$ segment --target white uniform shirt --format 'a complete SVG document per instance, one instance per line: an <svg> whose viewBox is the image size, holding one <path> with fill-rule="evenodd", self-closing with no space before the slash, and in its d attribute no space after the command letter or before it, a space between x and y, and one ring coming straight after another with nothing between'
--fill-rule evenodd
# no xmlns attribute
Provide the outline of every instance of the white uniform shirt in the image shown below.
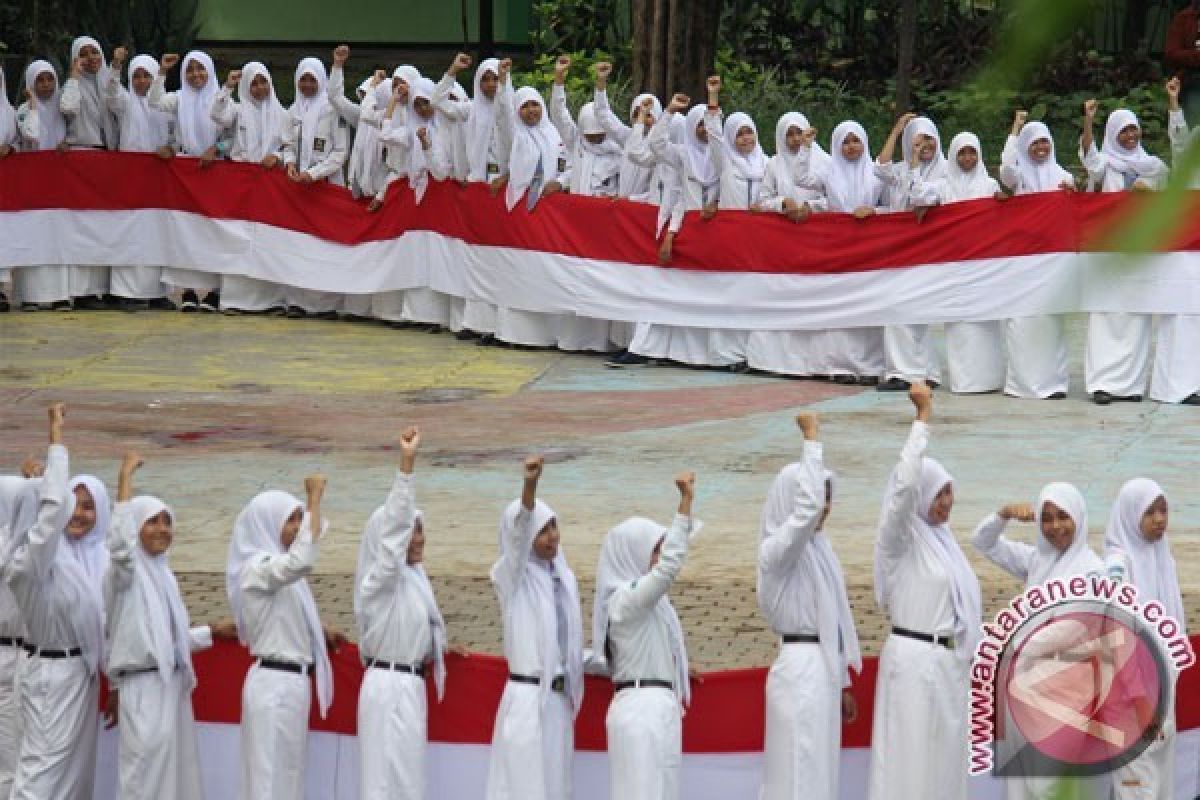
<svg viewBox="0 0 1200 800"><path fill-rule="evenodd" d="M306 511L295 541L285 553L274 556L263 555L243 568L241 580L245 640L250 651L255 657L311 665L314 649L302 601L296 593L286 590L295 582L305 578L311 573L319 552L318 546L312 539L311 518Z"/></svg>
<svg viewBox="0 0 1200 800"><path fill-rule="evenodd" d="M539 643L543 640L542 631L543 610L537 607L537 596L525 571L539 569L549 571L551 563L533 556L531 548L538 531L533 530L533 517L530 511L521 505L502 557L493 571L493 580L501 607L504 621L504 652L510 673L528 676L539 676L543 670L543 661ZM546 660L557 665L557 674L564 672L564 659L554 638L545 642L553 651Z"/></svg>

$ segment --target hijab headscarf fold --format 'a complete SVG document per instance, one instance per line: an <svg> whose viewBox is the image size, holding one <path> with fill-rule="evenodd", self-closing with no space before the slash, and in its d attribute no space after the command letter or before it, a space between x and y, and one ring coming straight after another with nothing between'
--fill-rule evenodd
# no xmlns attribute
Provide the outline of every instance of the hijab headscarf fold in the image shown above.
<svg viewBox="0 0 1200 800"><path fill-rule="evenodd" d="M1030 566L1026 581L1027 586L1039 585L1052 578L1069 577L1103 571L1103 563L1088 545L1088 516L1084 497L1075 486L1068 483L1057 482L1046 485L1039 494L1034 511L1037 528L1036 556ZM1067 512L1075 524L1075 536L1066 551L1061 552L1045 538L1041 529L1043 509L1047 501Z"/></svg>
<svg viewBox="0 0 1200 800"><path fill-rule="evenodd" d="M557 161L564 153L561 136L549 119L543 98L537 89L525 85L515 93L514 102L515 127L509 162L509 179L505 195L507 208L510 212L533 183L540 163L543 183L552 180L558 174ZM520 117L520 107L529 102L536 102L542 109L540 121L534 126L527 125Z"/></svg>
<svg viewBox="0 0 1200 800"><path fill-rule="evenodd" d="M929 514L934 501L943 488L953 485L953 478L937 460L923 456L918 479L916 512L911 519L899 521L908 526L913 536L925 544L940 562L947 576L956 619L954 635L957 655L964 659L973 657L981 634L982 604L979 582L948 524L931 522ZM876 599L881 608L888 608L892 589L889 575L885 574L883 561L877 551L875 561ZM890 477L883 508L887 508L891 503L897 480L895 469Z"/></svg>
<svg viewBox="0 0 1200 800"><path fill-rule="evenodd" d="M611 529L603 541L597 572L593 616L593 659L598 662L607 660L607 648L610 613L609 604L616 592L630 586L650 572L650 559L655 548L668 532L666 528L651 520L633 516ZM675 692L685 706L690 703L690 687L687 652L681 623L668 595L664 593L651 611L657 623L667 631L675 667L674 684Z"/></svg>
<svg viewBox="0 0 1200 800"><path fill-rule="evenodd" d="M684 141L687 162L690 168L690 177L699 182L704 188L706 198L717 185L719 176L710 156L708 142L699 140L698 129L704 121L706 106L702 104L696 104L686 114Z"/></svg>
<svg viewBox="0 0 1200 800"><path fill-rule="evenodd" d="M786 141L788 131L794 127L806 132L811 126L808 118L800 112L785 112L777 122L775 133L775 157L768 162L767 168L775 173L777 187L790 188L795 186L795 172L798 155L789 149ZM826 175L832 160L819 143L814 141L810 147L808 170L813 175Z"/></svg>
<svg viewBox="0 0 1200 800"><path fill-rule="evenodd" d="M905 126L902 136L903 159L905 164L911 164L913 155L913 145L918 135L924 135L933 139L935 144L934 158L929 161L919 161L913 169L919 179L926 182L933 182L944 178L946 174L946 158L943 152L941 137L936 125L928 117L916 117Z"/></svg>
<svg viewBox="0 0 1200 800"><path fill-rule="evenodd" d="M721 143L727 165L742 179L751 183L761 183L767 169L767 160L758 138L757 128L752 118L743 112L735 112L727 117L724 123L723 134ZM736 146L736 138L740 130L746 126L755 132L756 141L753 149L749 154L743 155Z"/></svg>
<svg viewBox="0 0 1200 800"><path fill-rule="evenodd" d="M577 194L591 194L596 184L608 184L615 192L619 185L619 174L622 167L623 150L604 129L596 112L594 102L588 102L581 107L578 116L575 162L573 166L571 192ZM605 138L597 144L590 141L585 136L604 133ZM618 181L611 181L615 175Z"/></svg>
<svg viewBox="0 0 1200 800"><path fill-rule="evenodd" d="M950 143L947 157L945 183L949 197L955 200L965 200L991 196L999 189L994 179L989 176L983 157L980 140L974 133L962 132L953 137ZM958 154L966 147L973 148L979 156L975 166L970 172L964 172L958 164Z"/></svg>
<svg viewBox="0 0 1200 800"><path fill-rule="evenodd" d="M67 600L71 625L90 672L94 673L103 664L105 624L105 611L103 591L104 577L109 565L107 542L111 521L111 507L106 487L96 476L81 475L71 479L68 485L70 509L63 518L63 531L55 559L56 583ZM90 531L77 538L67 534L65 528L74 512L75 502L75 490L79 487L85 488L92 498L97 519Z"/></svg>
<svg viewBox="0 0 1200 800"><path fill-rule="evenodd" d="M557 631L557 604L554 576L558 576L563 593L568 652L562 654L573 713L577 714L581 706L584 688L582 641L582 622L577 581L560 546L553 561L546 561L531 553L522 577L523 585L530 593L531 607L540 613L538 650L542 658L542 681L540 685L540 702L545 703L551 691L551 679L557 674L558 666L552 655L559 650ZM520 499L511 502L502 516L499 534L500 558L504 557L522 508ZM531 526L535 534L557 517L552 508L539 499L531 513ZM504 613L510 612L506 605Z"/></svg>
<svg viewBox="0 0 1200 800"><path fill-rule="evenodd" d="M244 141L247 161L260 162L272 153L277 153L281 146L284 127L287 123L287 114L278 100L269 70L261 62L251 61L244 65L238 87L238 125L245 130ZM268 97L261 102L254 99L251 90L252 83L258 75L264 77L269 87Z"/></svg>
<svg viewBox="0 0 1200 800"><path fill-rule="evenodd" d="M70 51L71 64L80 56L81 50L87 46L92 46L99 52L101 59L101 67L94 75L82 69L78 81L81 99L80 114L95 120L102 137L102 144L108 149L116 149L118 139L115 119L109 111L104 94L110 78L110 71L103 49L97 40L89 36L80 36L73 41Z"/></svg>
<svg viewBox="0 0 1200 800"><path fill-rule="evenodd" d="M411 86L409 94L410 148L409 180L415 196L416 204L421 203L429 184L429 157L420 142L417 132L420 128L425 128L431 144L431 151L435 147L440 125L440 112L431 105L436 87L432 80L420 76ZM416 100L422 98L429 102L434 114L430 119L421 118L415 109Z"/></svg>
<svg viewBox="0 0 1200 800"><path fill-rule="evenodd" d="M328 79L325 67L319 58L307 57L299 62L294 75L295 97L293 109L300 121L300 129L298 133L298 169L305 170L314 164L313 149L322 115L331 106L327 92ZM306 75L312 76L317 81L317 88L312 97L305 96L299 86L300 79ZM329 141L326 145L326 155L333 144Z"/></svg>
<svg viewBox="0 0 1200 800"><path fill-rule="evenodd" d="M38 115L39 137L35 149L41 151L55 149L64 140L66 132L65 120L60 109L61 88L56 70L47 60L36 60L26 67L24 87L34 98ZM37 76L49 72L54 78L54 90L51 96L44 100L37 96L35 85Z"/></svg>
<svg viewBox="0 0 1200 800"><path fill-rule="evenodd" d="M1158 158L1147 153L1140 141L1132 150L1122 146L1118 139L1120 132L1130 126L1142 129L1135 113L1127 109L1118 109L1109 114L1106 122L1104 138L1101 149L1112 167L1123 174L1126 184L1131 185L1140 178L1156 175L1163 167L1163 162Z"/></svg>
<svg viewBox="0 0 1200 800"><path fill-rule="evenodd" d="M303 503L289 493L277 490L268 490L257 495L244 507L235 520L228 556L226 575L226 590L242 644L248 644L242 583L244 571L251 563L284 555L282 533L285 523L295 511L304 509ZM291 593L302 607L309 634L312 660L315 667L317 695L320 713L324 717L333 698L332 670L322 626L313 595L306 579L300 579L280 589L279 593ZM301 526L312 524L306 512Z"/></svg>
<svg viewBox="0 0 1200 800"><path fill-rule="evenodd" d="M1019 186L1030 193L1057 190L1065 178L1069 176L1057 162L1055 144L1048 127L1039 120L1025 123L1018 135L1017 148L1017 168L1020 178ZM1035 142L1044 139L1050 141L1050 152L1046 159L1039 163L1033 160L1029 154L1029 147Z"/></svg>
<svg viewBox="0 0 1200 800"><path fill-rule="evenodd" d="M652 100L652 114L656 122L662 115L662 107L661 103L657 97L650 93L643 93L636 96L631 103L630 112L630 119L632 124L633 116L641 106L646 99Z"/></svg>
<svg viewBox="0 0 1200 800"><path fill-rule="evenodd" d="M186 54L181 63L181 85L177 112L180 142L183 150L188 155L199 156L216 144L220 132L211 118L212 102L219 90L214 64L210 56L202 51L194 50ZM206 69L207 81L202 89L194 89L187 79L187 67L194 60Z"/></svg>
<svg viewBox="0 0 1200 800"><path fill-rule="evenodd" d="M408 564L407 560L400 567L404 574L404 581L409 582L418 589L428 621L433 645L434 679L439 701L444 697L446 670L444 658L447 641L446 625L423 564ZM356 573L353 608L358 625L360 645L373 637L373 630L365 626L364 607L365 598L362 593L363 582L367 573L378 558L382 546L381 539L385 532L383 528L385 509L380 506L369 518L359 551ZM424 516L422 510L416 509L411 524L423 524ZM388 622L384 619L374 620L376 625Z"/></svg>
<svg viewBox="0 0 1200 800"><path fill-rule="evenodd" d="M9 99L6 76L2 68L0 68L0 145L13 145L17 140L17 134L15 110Z"/></svg>
<svg viewBox="0 0 1200 800"><path fill-rule="evenodd" d="M466 136L467 152L471 175L480 180L487 180L487 166L490 146L495 128L495 97L489 98L482 92L481 83L485 75L489 72L499 76L499 59L489 58L480 63L475 71L470 111L466 126Z"/></svg>
<svg viewBox="0 0 1200 800"><path fill-rule="evenodd" d="M879 199L881 184L874 171L868 136L862 125L855 121L847 120L835 127L831 139L831 163L825 179L825 184L829 210L849 213L863 206L876 207ZM856 161L847 161L842 152L843 143L849 134L855 135L863 144L863 152Z"/></svg>
<svg viewBox="0 0 1200 800"><path fill-rule="evenodd" d="M1105 547L1108 552L1116 551L1128 558L1131 572L1127 579L1137 587L1143 605L1148 600L1157 600L1169 615L1178 622L1183 632L1186 633L1186 610L1181 595L1175 562L1166 532L1157 542L1150 542L1141 534L1141 519L1150 506L1160 497L1166 499L1165 492L1159 484L1147 478L1137 478L1124 483L1112 506L1105 534Z"/></svg>
<svg viewBox="0 0 1200 800"><path fill-rule="evenodd" d="M758 603L768 618L774 617L772 611L786 601L786 587L793 582L810 587L817 602L817 624L820 648L830 674L843 681L848 678L848 667L861 674L862 662L860 646L846 590L843 570L827 536L819 529L785 577L775 581L765 581L760 572L758 584ZM772 483L760 522L760 545L771 538L781 535L795 508L797 495L801 492L801 482L808 476L803 464L791 464L784 468ZM834 473L825 469L821 485L806 488L822 507L827 500L832 501L835 479Z"/></svg>
<svg viewBox="0 0 1200 800"><path fill-rule="evenodd" d="M159 64L152 56L142 54L134 57L127 66L128 98L125 127L120 143L122 151L133 152L152 152L169 141L169 120L166 114L150 106L146 95L138 95L133 88L133 77L138 68L147 71L152 79L159 72Z"/></svg>

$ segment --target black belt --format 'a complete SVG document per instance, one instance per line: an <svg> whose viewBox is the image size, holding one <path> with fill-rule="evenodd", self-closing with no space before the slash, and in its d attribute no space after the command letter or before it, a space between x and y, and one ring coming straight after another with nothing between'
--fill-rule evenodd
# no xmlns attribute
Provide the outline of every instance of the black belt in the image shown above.
<svg viewBox="0 0 1200 800"><path fill-rule="evenodd" d="M627 689L636 688L658 688L673 689L674 685L671 681L656 679L640 679L636 680L631 680L614 682L614 691L619 692Z"/></svg>
<svg viewBox="0 0 1200 800"><path fill-rule="evenodd" d="M520 675L511 672L508 677L510 681L526 684L539 686L543 683L540 678L536 676ZM565 676L559 674L550 682L550 690L561 693L565 691Z"/></svg>
<svg viewBox="0 0 1200 800"><path fill-rule="evenodd" d="M914 631L897 626L893 626L890 632L896 635L939 645L952 650L955 646L953 636L942 636Z"/></svg>
<svg viewBox="0 0 1200 800"><path fill-rule="evenodd" d="M819 643L819 638L818 634L782 634L782 640L784 644L803 643Z"/></svg>
<svg viewBox="0 0 1200 800"><path fill-rule="evenodd" d="M22 645L28 655L51 659L63 659L67 658L78 657L82 655L82 649L78 647L71 648L67 650L57 649L40 649L35 645L25 643Z"/></svg>
<svg viewBox="0 0 1200 800"><path fill-rule="evenodd" d="M157 666L129 669L119 671L119 676L123 678L134 675L150 673L160 671Z"/></svg>
<svg viewBox="0 0 1200 800"><path fill-rule="evenodd" d="M421 677L424 675L424 664L411 665L402 663L396 663L375 659L370 659L367 663L367 668L374 668L397 672L405 673Z"/></svg>
<svg viewBox="0 0 1200 800"><path fill-rule="evenodd" d="M309 675L312 671L312 665L271 659L258 658L258 666L268 669L290 672L302 675Z"/></svg>
<svg viewBox="0 0 1200 800"><path fill-rule="evenodd" d="M24 640L20 637L0 637L0 646L11 647L24 647Z"/></svg>

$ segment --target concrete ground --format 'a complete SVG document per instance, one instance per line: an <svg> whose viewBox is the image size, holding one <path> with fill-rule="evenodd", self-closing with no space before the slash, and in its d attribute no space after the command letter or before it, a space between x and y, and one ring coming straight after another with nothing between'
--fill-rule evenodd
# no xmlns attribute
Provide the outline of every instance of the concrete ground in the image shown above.
<svg viewBox="0 0 1200 800"><path fill-rule="evenodd" d="M253 493L272 486L300 493L304 475L318 470L330 476L325 510L332 524L313 583L323 614L351 631L351 579L361 527L388 489L396 460L395 438L405 424L421 425L424 442L418 469L418 497L427 519L426 561L455 641L475 650L499 652L500 627L486 572L495 557L498 513L519 492L521 461L529 452L547 455L542 495L559 513L566 551L583 587L587 619L600 540L610 526L635 513L667 521L677 502L671 477L684 468L698 472L697 515L706 523L673 596L683 618L694 660L705 670L770 663L774 646L754 603L754 567L760 509L773 474L798 454L801 440L792 420L798 408L820 412L828 464L840 474L839 495L828 528L848 576L856 618L868 653L878 652L883 622L871 597L872 550L880 497L913 415L906 397L824 383L676 368L607 370L599 357L478 347L452 338L367 324L154 313L0 314L0 470L15 471L23 456L45 451L45 406L58 399L68 403L67 434L74 472L94 472L113 485L122 451L136 447L146 458L138 489L160 495L176 509L177 541L171 555L194 618L226 614L223 572L232 519ZM1122 481L1143 474L1162 482L1170 497L1173 546L1194 620L1200 543L1200 410L1148 403L1099 408L1086 401L1078 373L1068 400L1043 402L936 392L932 451L958 479L953 525L964 543L978 520L1004 502L1032 501L1043 482L1074 481L1089 499L1091 542L1100 548L1109 505ZM970 551L992 611L1017 588L1015 582ZM1076 374L1081 369L1081 320L1071 322Z"/></svg>

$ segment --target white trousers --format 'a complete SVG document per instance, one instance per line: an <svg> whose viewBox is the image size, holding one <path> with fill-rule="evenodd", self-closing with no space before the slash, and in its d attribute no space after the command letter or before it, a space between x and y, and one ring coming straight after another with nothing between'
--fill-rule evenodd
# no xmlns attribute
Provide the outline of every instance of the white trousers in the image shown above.
<svg viewBox="0 0 1200 800"><path fill-rule="evenodd" d="M612 330L614 326L620 324L605 320L562 313L557 319L556 341L558 349L571 352L611 352L614 348Z"/></svg>
<svg viewBox="0 0 1200 800"><path fill-rule="evenodd" d="M367 318L371 316L371 306L372 296L368 294L347 294L342 297L341 313L347 314L363 318Z"/></svg>
<svg viewBox="0 0 1200 800"><path fill-rule="evenodd" d="M376 293L371 296L369 317L389 322L401 322L405 320L403 311L405 291L399 290Z"/></svg>
<svg viewBox="0 0 1200 800"><path fill-rule="evenodd" d="M285 304L287 288L281 284L235 275L222 275L221 280L220 308L257 312L284 306Z"/></svg>
<svg viewBox="0 0 1200 800"><path fill-rule="evenodd" d="M341 304L341 295L337 293L322 292L310 290L305 290L292 287L286 287L285 292L287 306L296 306L309 313L324 313L338 310Z"/></svg>
<svg viewBox="0 0 1200 800"><path fill-rule="evenodd" d="M1117 397L1145 396L1150 372L1153 316L1145 314L1113 313L1093 313L1089 315L1085 356L1085 375L1086 391L1090 394L1101 390Z"/></svg>
<svg viewBox="0 0 1200 800"><path fill-rule="evenodd" d="M1004 323L1000 321L946 323L945 328L949 390L956 393L977 393L999 391L1004 388L1006 373L1004 335Z"/></svg>
<svg viewBox="0 0 1200 800"><path fill-rule="evenodd" d="M680 776L682 761L682 721L680 704L673 690L665 688L631 688L616 693L605 716L609 757L612 800L677 800L680 796Z"/></svg>
<svg viewBox="0 0 1200 800"><path fill-rule="evenodd" d="M1172 711L1164 721L1162 734L1140 756L1113 774L1113 800L1175 800L1174 784L1175 728L1174 715Z"/></svg>
<svg viewBox="0 0 1200 800"><path fill-rule="evenodd" d="M246 675L242 695L240 800L300 800L305 797L305 773L308 721L312 691L311 679L307 676L280 670L265 669L255 664Z"/></svg>
<svg viewBox="0 0 1200 800"><path fill-rule="evenodd" d="M884 350L886 371L885 379L898 378L908 380L930 380L941 383L941 376L938 356L928 325L899 325L884 327L883 332Z"/></svg>
<svg viewBox="0 0 1200 800"><path fill-rule="evenodd" d="M23 732L12 796L14 800L92 800L98 728L98 677L88 674L87 665L81 657L60 659L28 658L21 672L20 687Z"/></svg>
<svg viewBox="0 0 1200 800"><path fill-rule="evenodd" d="M1068 392L1068 361L1063 318L1059 315L1046 315L1006 320L1005 327L1007 368L1004 392L1008 395L1021 398L1045 399L1054 394Z"/></svg>
<svg viewBox="0 0 1200 800"><path fill-rule="evenodd" d="M69 300L71 296L70 291L69 272L70 266L31 266L13 268L11 272L13 292L12 303L51 303Z"/></svg>
<svg viewBox="0 0 1200 800"><path fill-rule="evenodd" d="M824 376L847 375L859 377L881 377L885 371L882 328L857 328L804 331L753 331L748 335L746 345L746 361L750 367L778 374L801 376Z"/></svg>
<svg viewBox="0 0 1200 800"><path fill-rule="evenodd" d="M543 706L540 701L541 695L540 687L508 681L505 686L496 717L491 750L486 795L486 800L569 800L572 794L572 766L574 751L573 715L568 699L561 692L550 692Z"/></svg>
<svg viewBox="0 0 1200 800"><path fill-rule="evenodd" d="M114 296L130 299L149 300L167 297L168 289L161 279L162 267L140 266L113 266L110 271L110 291Z"/></svg>
<svg viewBox="0 0 1200 800"><path fill-rule="evenodd" d="M1197 355L1197 349L1200 345L1200 315L1164 315L1159 317L1155 356L1150 391L1151 400L1168 403L1179 403L1191 395L1200 391L1200 359Z"/></svg>
<svg viewBox="0 0 1200 800"><path fill-rule="evenodd" d="M186 683L186 672L177 669L165 682L158 672L140 673L122 678L119 688L119 759L118 763L119 797L123 800L203 800L196 732L191 703L191 692Z"/></svg>
<svg viewBox="0 0 1200 800"><path fill-rule="evenodd" d="M968 792L968 683L965 665L954 651L941 646L889 634L880 658L873 725L868 800L966 800Z"/></svg>
<svg viewBox="0 0 1200 800"><path fill-rule="evenodd" d="M425 682L422 678L405 673L369 668L365 673L358 700L358 738L360 754L360 800L424 800L426 783L427 703Z"/></svg>
<svg viewBox="0 0 1200 800"><path fill-rule="evenodd" d="M25 657L20 647L14 646L0 646L0 800L8 800L11 793L14 775L19 753L22 726L19 696L20 673Z"/></svg>
<svg viewBox="0 0 1200 800"><path fill-rule="evenodd" d="M474 332L482 334L495 334L497 321L497 308L491 304L481 301L464 298L461 322L462 327Z"/></svg>
<svg viewBox="0 0 1200 800"><path fill-rule="evenodd" d="M750 332L638 323L628 348L630 352L651 358L669 360L695 366L710 366L717 367L730 366L746 360L747 341Z"/></svg>
<svg viewBox="0 0 1200 800"><path fill-rule="evenodd" d="M559 314L524 311L502 307L497 307L495 337L503 342L534 347L556 347L558 342Z"/></svg>
<svg viewBox="0 0 1200 800"><path fill-rule="evenodd" d="M783 644L766 680L766 721L764 745L764 777L760 800L838 800L838 786L841 734L841 685L830 672L819 645L814 643Z"/></svg>
<svg viewBox="0 0 1200 800"><path fill-rule="evenodd" d="M450 322L450 296L428 288L415 288L403 292L402 317L406 320L421 324L429 324L447 327Z"/></svg>

